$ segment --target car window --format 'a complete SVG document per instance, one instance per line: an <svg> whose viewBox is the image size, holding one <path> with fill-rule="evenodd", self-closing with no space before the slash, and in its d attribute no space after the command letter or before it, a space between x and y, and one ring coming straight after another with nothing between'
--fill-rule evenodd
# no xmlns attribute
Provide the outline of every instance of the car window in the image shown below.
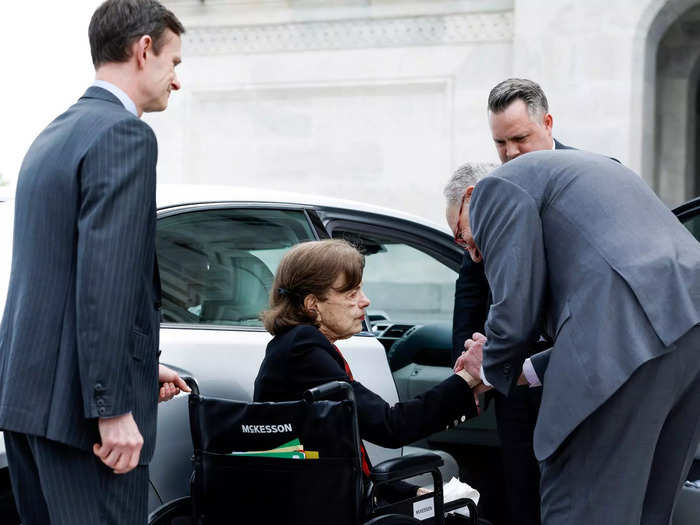
<svg viewBox="0 0 700 525"><path fill-rule="evenodd" d="M690 232L694 235L696 239L700 240L700 214L696 214L689 218L684 220L683 223Z"/></svg>
<svg viewBox="0 0 700 525"><path fill-rule="evenodd" d="M162 307L163 321L173 323L261 327L262 323L258 315L267 307L269 292L277 266L285 252L296 243L315 239L304 212L296 210L248 209L212 209L182 213L158 219L157 249L163 296Z"/></svg>
<svg viewBox="0 0 700 525"><path fill-rule="evenodd" d="M371 302L369 311L372 318L379 319L384 317L394 323L424 324L436 321L451 320L454 303L454 290L457 273L429 255L403 241L384 236L367 234L361 235L335 230L333 236L347 239L358 246L365 254L365 267L363 279L363 288Z"/></svg>
<svg viewBox="0 0 700 525"><path fill-rule="evenodd" d="M334 237L344 238L357 246L365 255L365 268L363 278L363 288L372 303L367 311L372 331L386 350L388 362L400 399L406 401L424 392L451 375L452 317L457 272L419 248L429 242L428 238L418 237L406 232L397 232L394 237L391 231L352 233L335 228L332 233ZM364 226L357 224L358 229Z"/></svg>

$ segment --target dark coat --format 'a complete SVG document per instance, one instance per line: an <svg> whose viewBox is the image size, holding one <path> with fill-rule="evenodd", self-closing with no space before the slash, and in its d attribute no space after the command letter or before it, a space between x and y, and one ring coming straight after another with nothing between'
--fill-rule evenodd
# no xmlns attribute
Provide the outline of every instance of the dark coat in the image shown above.
<svg viewBox="0 0 700 525"><path fill-rule="evenodd" d="M50 124L32 144L21 167L16 194L12 270L3 320L0 326L0 429L35 435L88 450L99 440L97 418L132 413L145 441L140 458L146 464L152 455L155 439L158 386L157 359L160 293L155 268L155 199L157 140L148 125L126 110L116 97L102 88L91 86L80 100Z"/></svg>
<svg viewBox="0 0 700 525"><path fill-rule="evenodd" d="M462 416L471 417L477 415L472 393L466 382L458 376L453 376L414 399L391 405L357 381L352 381L357 407L360 433L362 438L381 446L395 448L408 444L444 429ZM255 382L254 401L285 401L301 399L305 390L333 380L349 381L341 356L324 335L315 327L308 325L299 325L273 338L267 346L266 354Z"/></svg>

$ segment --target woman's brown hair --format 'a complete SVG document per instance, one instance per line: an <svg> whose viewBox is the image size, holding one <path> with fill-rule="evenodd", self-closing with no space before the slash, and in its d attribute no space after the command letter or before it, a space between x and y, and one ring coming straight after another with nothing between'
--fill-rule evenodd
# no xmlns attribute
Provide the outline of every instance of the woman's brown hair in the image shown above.
<svg viewBox="0 0 700 525"><path fill-rule="evenodd" d="M262 314L265 329L274 335L300 324L311 324L318 327L316 315L304 308L304 299L309 293L323 301L339 276L344 275L345 282L339 292L349 291L361 284L364 265L364 256L354 247L344 240L323 240L301 243L293 247L283 258L278 267L270 295L270 308Z"/></svg>

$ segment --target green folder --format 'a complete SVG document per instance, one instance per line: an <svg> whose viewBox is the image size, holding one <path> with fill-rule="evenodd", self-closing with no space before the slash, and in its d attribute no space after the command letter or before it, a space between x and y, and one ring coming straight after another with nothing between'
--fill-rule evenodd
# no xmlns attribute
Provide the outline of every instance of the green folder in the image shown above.
<svg viewBox="0 0 700 525"><path fill-rule="evenodd" d="M239 456L254 457L267 457L274 458L297 459L305 459L304 452L298 452L293 452L232 452L231 455Z"/></svg>
<svg viewBox="0 0 700 525"><path fill-rule="evenodd" d="M303 446L300 442L299 438L295 438L295 439L279 446L274 449L259 451L234 451L229 455L244 456L281 458L290 459L305 459L305 456Z"/></svg>

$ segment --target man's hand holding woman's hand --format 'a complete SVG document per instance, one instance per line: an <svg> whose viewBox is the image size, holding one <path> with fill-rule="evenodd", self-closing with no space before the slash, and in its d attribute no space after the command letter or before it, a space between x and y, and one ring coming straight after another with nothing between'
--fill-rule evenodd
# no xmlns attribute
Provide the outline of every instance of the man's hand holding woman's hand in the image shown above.
<svg viewBox="0 0 700 525"><path fill-rule="evenodd" d="M473 334L472 338L467 340L465 343L465 351L457 360L454 367L455 372L464 369L472 376L478 378L480 377L481 369L483 358L483 347L486 341L486 337L478 332Z"/></svg>
<svg viewBox="0 0 700 525"><path fill-rule="evenodd" d="M483 347L486 341L486 337L478 332L473 334L472 338L465 341L465 351L457 360L454 367L454 371L465 379L468 383L473 392L476 405L480 414L479 402L478 395L492 388L481 382L481 369L483 357Z"/></svg>

